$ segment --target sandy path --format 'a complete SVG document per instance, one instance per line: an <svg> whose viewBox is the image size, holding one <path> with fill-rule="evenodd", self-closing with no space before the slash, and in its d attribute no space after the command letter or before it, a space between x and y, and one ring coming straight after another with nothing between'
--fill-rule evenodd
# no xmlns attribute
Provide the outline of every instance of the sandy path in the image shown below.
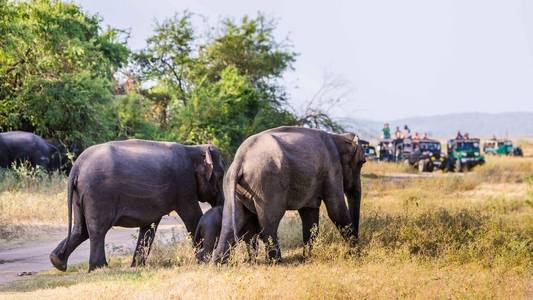
<svg viewBox="0 0 533 300"><path fill-rule="evenodd" d="M49 258L50 253L66 235L59 233L54 233L48 240L20 242L0 246L0 290L1 286L12 281L27 278L31 278L31 276L17 276L18 273L25 272L38 272L48 270L52 268ZM117 228L110 229L106 237L106 254L108 255L117 252L132 252L135 246L138 229ZM156 238L163 241L168 241L176 233L180 239L185 236L185 230L181 220L171 217L164 217L157 231ZM69 258L69 265L88 261L89 255L89 241L87 240L74 251Z"/></svg>

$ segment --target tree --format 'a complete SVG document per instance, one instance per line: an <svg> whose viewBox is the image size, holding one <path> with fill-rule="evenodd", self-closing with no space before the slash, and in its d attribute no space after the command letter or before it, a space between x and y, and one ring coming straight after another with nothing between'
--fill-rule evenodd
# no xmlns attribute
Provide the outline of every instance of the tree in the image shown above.
<svg viewBox="0 0 533 300"><path fill-rule="evenodd" d="M335 132L343 132L345 129L331 118L331 110L348 97L352 92L352 90L348 83L339 76L331 76L331 74L325 74L321 86L309 100L305 103L303 111L301 114L297 114L297 123L301 126L320 129Z"/></svg>
<svg viewBox="0 0 533 300"><path fill-rule="evenodd" d="M78 143L84 146L110 139L114 136L114 126L112 104L112 74L127 61L129 51L125 44L123 32L110 28L103 30L101 26L101 19L96 16L85 13L75 4L52 0L35 0L19 2L0 0L0 130L16 129L32 131L47 137L54 137L68 143Z"/></svg>
<svg viewBox="0 0 533 300"><path fill-rule="evenodd" d="M147 39L147 45L145 49L134 54L133 58L136 64L138 73L141 80L148 81L156 81L160 87L159 89L146 90L143 94L157 105L161 114L160 119L160 125L161 129L166 129L166 124L168 119L167 108L170 103L171 98L176 98L185 106L187 105L190 92L189 90L191 82L189 76L195 60L192 55L193 49L194 33L190 21L192 14L186 11L182 14L177 14L172 18L166 19L161 23L157 23L155 29L155 34Z"/></svg>
<svg viewBox="0 0 533 300"><path fill-rule="evenodd" d="M155 83L155 86L142 90L141 94L151 101L161 113L159 124L164 137L187 143L200 143L211 142L217 144L227 155L231 155L246 137L259 131L278 126L296 124L296 120L292 114L287 111L285 90L280 83L282 75L292 67L296 54L290 50L290 46L277 41L274 37L274 22L268 21L261 15L255 18L244 17L239 23L228 19L222 21L221 25L206 34L207 39L198 39L191 22L192 14L185 12L156 25L155 34L147 40L147 47L134 55L135 69L145 83Z"/></svg>

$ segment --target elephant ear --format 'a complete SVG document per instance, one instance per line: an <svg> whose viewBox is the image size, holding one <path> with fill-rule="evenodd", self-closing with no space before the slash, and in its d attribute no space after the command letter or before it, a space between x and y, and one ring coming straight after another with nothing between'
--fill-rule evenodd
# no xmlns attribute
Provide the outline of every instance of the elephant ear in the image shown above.
<svg viewBox="0 0 533 300"><path fill-rule="evenodd" d="M353 153L353 154L352 158L356 160L356 162L365 163L366 161L364 154L364 151L362 147L359 143L359 139L358 135L351 133L345 133L340 135L343 136L344 140L345 143L348 144L349 152Z"/></svg>
<svg viewBox="0 0 533 300"><path fill-rule="evenodd" d="M204 156L203 154L204 160L204 164L206 168L206 177L208 181L211 179L213 172L213 167L214 169L213 162L213 161L211 153L211 148L212 147L208 146L205 151Z"/></svg>

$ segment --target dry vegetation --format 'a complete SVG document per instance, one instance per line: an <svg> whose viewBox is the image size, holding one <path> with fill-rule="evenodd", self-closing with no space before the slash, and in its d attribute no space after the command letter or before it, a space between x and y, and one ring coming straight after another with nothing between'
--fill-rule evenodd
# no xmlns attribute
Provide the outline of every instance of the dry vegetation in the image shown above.
<svg viewBox="0 0 533 300"><path fill-rule="evenodd" d="M385 298L407 297L426 298L530 298L533 294L533 158L489 157L485 165L464 176L438 173L433 176L384 176L390 173L399 173L407 171L402 165L369 163L365 168L361 231L361 240L357 249L350 249L344 244L324 212L315 246L310 256L303 257L300 221L294 212L287 213L280 229L284 261L277 265L268 265L262 252L256 261L249 262L242 246L237 248L230 264L222 266L196 264L189 241L180 241L172 245L157 245L146 268L135 270L128 268L130 257L111 256L109 268L86 275L87 264L79 265L65 273L54 271L40 274L30 280L18 282L6 287L0 297L27 298L199 298ZM18 180L2 184L0 220L7 222L51 223L65 221L64 179L52 177L44 179L35 185L22 183ZM527 154L533 150L532 143L522 143ZM55 210L54 217L47 216L46 211Z"/></svg>

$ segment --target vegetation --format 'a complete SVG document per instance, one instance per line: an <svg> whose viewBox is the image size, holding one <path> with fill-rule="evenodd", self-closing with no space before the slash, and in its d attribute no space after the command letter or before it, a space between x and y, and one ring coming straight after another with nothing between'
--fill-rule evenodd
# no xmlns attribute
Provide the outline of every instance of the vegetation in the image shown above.
<svg viewBox="0 0 533 300"><path fill-rule="evenodd" d="M87 275L87 263L79 265L65 273L51 271L40 274L30 280L17 282L6 287L6 297L22 297L51 296L65 298L74 296L111 298L119 297L195 298L200 294L220 298L262 298L266 297L305 298L325 297L330 298L390 298L398 296L428 298L491 298L495 297L524 298L529 294L533 276L533 173L533 169L521 166L533 164L533 158L503 158L489 157L488 162L477 171L464 175L435 173L430 176L411 174L402 177L395 164L368 163L365 168L360 245L355 249L347 248L323 209L316 243L310 255L303 256L300 221L296 212L288 212L282 221L280 232L284 262L272 266L264 260L265 253L261 252L255 261L249 262L243 245L237 247L229 265L196 265L190 241L178 240L172 244L156 244L149 260L149 266L135 270L129 268L131 255L110 256L110 267ZM30 224L51 223L64 224L66 215L64 187L61 177L36 179L36 184L21 184L8 173L0 195L1 218L13 224L28 219ZM490 175L494 168L503 173L520 175L495 177ZM41 197L48 203L48 207L32 203ZM33 208L31 217L26 210ZM49 217L51 208L55 217Z"/></svg>
<svg viewBox="0 0 533 300"><path fill-rule="evenodd" d="M137 52L130 51L126 44L129 33L115 28L103 28L101 19L84 11L74 3L50 0L12 1L0 0L0 130L22 130L35 132L47 138L56 138L72 148L82 149L93 144L115 139L134 138L171 140L186 143L215 143L230 158L239 144L249 135L277 126L298 124L317 127L322 125L332 130L342 129L325 114L311 123L306 118L298 117L287 105L287 94L281 82L282 76L291 69L296 57L288 40L280 41L274 37L276 23L260 14L253 18L245 16L240 20L224 19L203 33L193 26L193 13L183 12L155 24L153 35L147 39L145 48Z"/></svg>
<svg viewBox="0 0 533 300"><path fill-rule="evenodd" d="M196 298L200 295L215 298L388 298L407 297L430 298L525 298L530 296L533 281L533 158L488 157L486 164L467 174L444 174L418 175L409 166L371 162L365 164L360 243L352 250L344 243L323 210L315 244L310 255L303 255L300 221L296 212L288 212L281 223L280 232L284 262L274 265L268 264L261 252L256 260L248 260L243 244L236 247L229 265L196 264L190 241L177 239L171 244L156 244L147 267L133 270L128 267L131 255L110 257L110 267L87 275L87 264L75 266L65 273L49 271L3 287L2 298ZM281 82L282 76L291 69L296 58L289 41L275 39L276 24L262 15L235 20L225 19L203 32L194 27L193 13L184 12L157 23L144 49L134 53L126 46L127 32L112 28L104 28L99 17L85 12L76 4L54 0L0 1L0 130L25 130L56 138L70 146L83 147L113 139L134 138L175 140L184 143L215 143L229 158L246 136L279 125L298 125L323 128L334 131L342 130L323 110L312 105L329 101L324 94L329 88L321 89L300 116L287 106L288 96ZM20 165L13 170L0 170L0 242L36 239L58 226L64 232L67 216L65 175L49 174ZM524 139L521 143L527 155L533 151L533 143Z"/></svg>
<svg viewBox="0 0 533 300"><path fill-rule="evenodd" d="M184 12L155 25L154 35L149 38L145 49L133 55L134 66L137 68L135 74L138 85L135 91L147 99L156 113L154 125L159 129L160 137L191 143L204 143L208 141L217 145L227 154L233 153L241 142L249 135L283 124L291 125L296 123L295 117L284 108L287 98L279 80L286 70L291 68L295 55L288 46L275 40L273 34L275 24L261 15L255 18L244 17L239 23L229 19L222 21L218 28L202 34L196 32L191 23L192 13ZM147 88L142 88L144 82L157 82L157 85ZM133 127L131 132L143 132ZM208 36L201 40L199 36Z"/></svg>
<svg viewBox="0 0 533 300"><path fill-rule="evenodd" d="M35 132L46 137L54 137L68 143L83 146L104 141L113 137L113 111L108 109L113 99L111 92L113 73L127 62L129 53L121 31L110 28L102 30L100 18L84 13L76 4L45 0L23 1L15 1L0 0L0 127L1 131L12 130L22 130Z"/></svg>

